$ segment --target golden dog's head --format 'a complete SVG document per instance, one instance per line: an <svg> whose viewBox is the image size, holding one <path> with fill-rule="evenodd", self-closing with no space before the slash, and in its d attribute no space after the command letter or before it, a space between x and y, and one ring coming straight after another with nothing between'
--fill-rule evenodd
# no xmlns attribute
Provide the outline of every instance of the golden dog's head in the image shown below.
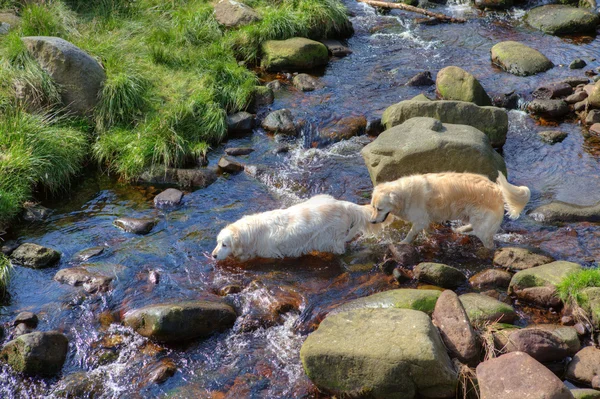
<svg viewBox="0 0 600 399"><path fill-rule="evenodd" d="M237 246L238 236L234 230L228 226L221 230L221 231L217 237L217 245L212 252L212 257L218 260L223 260L231 255L235 255Z"/></svg>
<svg viewBox="0 0 600 399"><path fill-rule="evenodd" d="M390 213L397 208L397 195L390 190L388 186L384 184L376 186L372 195L371 205L373 209L370 220L371 223L381 223L385 221Z"/></svg>

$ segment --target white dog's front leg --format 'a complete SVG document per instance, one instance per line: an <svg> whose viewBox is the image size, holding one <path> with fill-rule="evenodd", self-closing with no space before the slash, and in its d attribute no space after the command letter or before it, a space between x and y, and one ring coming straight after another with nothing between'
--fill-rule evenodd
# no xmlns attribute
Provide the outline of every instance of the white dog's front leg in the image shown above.
<svg viewBox="0 0 600 399"><path fill-rule="evenodd" d="M412 243L416 236L423 230L425 226L413 224L409 232L405 238L405 239L401 241L401 244L408 244Z"/></svg>

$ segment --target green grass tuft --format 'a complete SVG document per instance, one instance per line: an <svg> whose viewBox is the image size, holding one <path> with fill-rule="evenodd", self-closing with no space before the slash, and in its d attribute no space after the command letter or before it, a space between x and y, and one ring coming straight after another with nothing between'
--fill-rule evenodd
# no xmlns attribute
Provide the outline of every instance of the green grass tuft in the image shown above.
<svg viewBox="0 0 600 399"><path fill-rule="evenodd" d="M559 298L566 304L569 303L577 304L584 307L586 299L582 292L585 288L592 287L600 287L600 268L596 268L590 269L584 269L570 274L557 285L557 290Z"/></svg>
<svg viewBox="0 0 600 399"><path fill-rule="evenodd" d="M8 291L7 293L7 289L10 279L11 273L13 268L11 263L7 257L4 254L0 253L0 299L6 298Z"/></svg>
<svg viewBox="0 0 600 399"><path fill-rule="evenodd" d="M21 10L21 22L20 29L22 36L55 36L67 39L70 36L76 34L76 16L65 4L59 1L51 1L47 3L38 3L34 2L26 3L25 7Z"/></svg>

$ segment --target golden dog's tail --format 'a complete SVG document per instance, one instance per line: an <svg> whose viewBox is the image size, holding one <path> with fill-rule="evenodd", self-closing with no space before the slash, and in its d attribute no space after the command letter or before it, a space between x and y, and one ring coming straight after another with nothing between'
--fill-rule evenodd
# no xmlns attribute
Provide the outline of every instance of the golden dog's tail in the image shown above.
<svg viewBox="0 0 600 399"><path fill-rule="evenodd" d="M514 220L518 218L526 205L530 199L531 193L529 188L525 186L519 186L511 185L500 171L498 171L498 177L496 182L502 193L505 204L505 207L508 212L509 217Z"/></svg>

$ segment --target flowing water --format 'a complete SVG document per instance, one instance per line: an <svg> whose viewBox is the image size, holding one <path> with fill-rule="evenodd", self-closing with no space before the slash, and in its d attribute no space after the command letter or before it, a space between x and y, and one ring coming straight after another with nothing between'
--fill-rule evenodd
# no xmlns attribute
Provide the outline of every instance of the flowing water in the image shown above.
<svg viewBox="0 0 600 399"><path fill-rule="evenodd" d="M356 33L347 43L354 53L347 58L333 60L320 77L327 87L313 93L301 93L288 86L278 93L270 110L288 108L306 123L301 137L289 143L290 153L273 153L280 144L259 128L252 135L232 140L211 153L210 162L215 165L225 146L252 146L256 151L241 159L258 173L222 176L208 188L186 193L181 208L167 212L155 210L151 202L160 187L123 185L104 175L94 174L79 181L68 198L43 204L56 210L47 223L20 226L15 237L21 242L36 242L63 252L59 266L41 271L17 267L9 289L12 299L0 309L0 323L8 326L19 311L33 311L40 317L39 330L61 330L71 339L63 376L82 371L101 382L103 398L195 397L200 398L276 398L321 397L304 374L299 359L300 344L330 309L345 301L399 286L372 264L381 258L381 247L399 237L390 235L381 243L362 241L352 243L346 256L313 256L283 261L217 264L208 257L220 228L246 214L286 206L318 193L329 193L339 198L365 204L372 186L359 151L370 139L364 136L326 146L318 140L318 130L348 115L362 115L375 119L389 105L419 94L422 89L403 86L408 79L425 69L435 73L444 66L457 65L474 74L491 95L517 91L526 101L537 85L584 73L567 68L574 58L585 58L589 70L600 65L594 58L600 53L600 42L590 37L558 38L532 30L522 22L523 9L513 9L505 13L483 13L461 3L438 7L438 11L468 18L467 24L417 25L413 15L396 11L380 16L369 6L347 0ZM590 204L600 201L600 143L573 121L557 127L570 133L564 142L551 146L540 142L536 132L546 129L521 111L511 111L508 138L503 151L512 183L530 186L533 198L527 210L553 200ZM216 297L220 287L237 284L243 290L225 297L240 313L234 328L208 339L175 346L157 345L121 326L118 319L127 310L154 303ZM505 222L495 241L498 245L519 244L541 248L556 257L588 265L600 258L600 228L595 224L579 223L557 227L544 225L525 215L515 222ZM491 265L491 260L477 241L452 234L446 226L427 239L420 237L415 244L424 259L440 261L462 268L468 275ZM85 295L81 289L60 284L51 279L58 269L74 266L73 255L82 249L97 246L105 247L104 253L91 261L112 264L117 277L108 293ZM502 40L517 40L541 50L557 66L549 71L526 79L503 72L489 64L490 46ZM2 365L0 369L0 398L31 398L52 397L61 379L23 378ZM138 236L121 232L111 224L118 216L155 217L160 221L149 235ZM162 385L147 383L148 370L165 356L174 360L179 371ZM267 323L257 311L277 301L282 294L293 297L297 306L277 319ZM521 311L523 324L552 316ZM161 274L157 285L148 280L150 270Z"/></svg>

